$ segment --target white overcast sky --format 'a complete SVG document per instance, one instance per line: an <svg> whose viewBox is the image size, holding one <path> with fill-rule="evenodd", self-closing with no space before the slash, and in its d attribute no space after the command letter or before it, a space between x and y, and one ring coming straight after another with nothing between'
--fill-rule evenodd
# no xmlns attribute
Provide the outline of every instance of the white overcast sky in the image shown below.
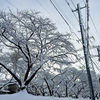
<svg viewBox="0 0 100 100"><path fill-rule="evenodd" d="M67 25L58 13L50 2L50 0L0 0L0 10L3 10L8 11L8 7L11 10L16 12L18 10L16 9L21 10L25 10L29 9L34 10L42 12L41 13L44 17L48 17L55 23L58 28L59 31L64 33L66 32L70 33L70 31ZM93 36L94 36L95 40L95 42L92 38L92 41L96 46L100 44L100 32L99 34L100 30L100 0L89 0L89 6L90 14L93 20L95 25L98 32L98 34L96 31L91 20L89 20L90 33L90 37ZM53 1L55 5L57 5L58 8L61 13L62 11L62 14L72 28L76 35L80 38L81 38L81 34L82 33L78 32L80 28L79 29L79 24L77 20L74 15L75 14L77 17L78 19L77 12L74 12L74 14L73 14L65 1L66 0L51 0ZM82 7L86 4L83 3L87 0L67 0L69 3L72 9L74 10L75 8L73 5L71 1L73 1L74 4L77 8L77 4L80 3L81 8ZM85 15L86 9L83 9L81 10L82 14L83 21L85 24L86 20L86 16ZM78 40L76 36L73 34L75 38L75 40Z"/></svg>

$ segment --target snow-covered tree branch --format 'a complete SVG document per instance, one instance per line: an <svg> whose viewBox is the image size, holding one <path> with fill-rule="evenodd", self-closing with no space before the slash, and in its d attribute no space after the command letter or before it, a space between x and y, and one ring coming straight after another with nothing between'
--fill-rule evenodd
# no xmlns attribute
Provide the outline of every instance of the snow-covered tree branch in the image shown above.
<svg viewBox="0 0 100 100"><path fill-rule="evenodd" d="M7 75L11 74L10 75L12 76L8 79L12 78L12 77L17 81L20 86L20 87L24 87L28 85L41 69L48 69L50 66L47 65L52 65L52 68L57 68L58 66L62 67L64 66L68 66L76 62L76 58L75 49L73 45L70 41L71 39L69 34L64 34L64 35L58 32L56 27L50 20L50 19L42 17L39 14L39 12L31 11L20 11L16 13L12 13L11 11L8 13L4 12L0 12L0 41L1 41L0 45L2 45L3 46L2 51L0 54L0 64L1 68L4 68L8 73ZM74 60L71 59L72 55L74 58ZM45 80L46 82L48 81L46 80Z"/></svg>

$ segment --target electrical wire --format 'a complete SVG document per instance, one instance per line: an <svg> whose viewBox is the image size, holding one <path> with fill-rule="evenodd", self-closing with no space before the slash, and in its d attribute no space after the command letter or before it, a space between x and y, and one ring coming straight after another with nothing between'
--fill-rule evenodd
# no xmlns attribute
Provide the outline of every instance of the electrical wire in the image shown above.
<svg viewBox="0 0 100 100"><path fill-rule="evenodd" d="M74 11L71 7L69 2L66 0L65 0L67 4L71 10L78 22L79 22L78 18L77 17L74 12ZM73 5L75 10L77 10L77 9L73 1L71 0L72 5ZM84 25L84 20L83 23Z"/></svg>
<svg viewBox="0 0 100 100"><path fill-rule="evenodd" d="M71 0L72 3L75 9L76 9L76 7L73 1Z"/></svg>
<svg viewBox="0 0 100 100"><path fill-rule="evenodd" d="M18 9L16 6L9 1L7 0L5 0L5 1L15 8Z"/></svg>
<svg viewBox="0 0 100 100"><path fill-rule="evenodd" d="M50 1L56 10L65 22L67 24L70 29L71 30L72 30L69 24L66 20L58 9L52 1L53 0L50 0Z"/></svg>
<svg viewBox="0 0 100 100"><path fill-rule="evenodd" d="M100 36L95 24L90 14L90 18L92 22L96 32L99 38L100 38Z"/></svg>
<svg viewBox="0 0 100 100"><path fill-rule="evenodd" d="M73 32L74 34L77 38L79 40L80 40L78 36L76 34L72 29L68 22L67 21L63 16L55 5L52 1L53 0L50 0L51 3L59 14L62 18L64 21L68 26L72 34Z"/></svg>
<svg viewBox="0 0 100 100"><path fill-rule="evenodd" d="M36 1L47 13L58 23L62 28L66 30L62 25L61 23L59 23L59 22L48 10L37 0Z"/></svg>
<svg viewBox="0 0 100 100"><path fill-rule="evenodd" d="M55 0L53 0L54 3L58 9L60 10L61 13L64 17L67 18L68 23L69 22L69 25L71 25L78 32L77 28L73 24L69 18L68 17L64 12ZM75 31L74 31L72 29L73 33L75 33ZM78 39L78 41L76 40L79 43L78 41L81 39ZM74 39L76 39L74 38ZM78 20L78 19L77 19Z"/></svg>
<svg viewBox="0 0 100 100"><path fill-rule="evenodd" d="M68 17L61 8L55 0L52 1L55 2L55 3L57 7L60 11L67 19L69 22L75 29L77 32L77 28L76 28Z"/></svg>
<svg viewBox="0 0 100 100"><path fill-rule="evenodd" d="M66 15L65 16L75 29L77 30L77 28L73 25L71 21L64 12L55 0L53 0L56 4L57 8L59 8L60 12L64 14L62 15Z"/></svg>
<svg viewBox="0 0 100 100"><path fill-rule="evenodd" d="M69 0L65 0L65 1L69 7L71 11L74 15L76 19L78 22L79 24L79 20L75 14L73 9L71 7L69 2L67 1ZM78 10L77 9L73 1L71 0L72 3L74 7L74 9ZM85 24L84 21L83 24ZM79 42L81 42L80 39ZM84 28L84 27L83 26L83 28ZM85 29L84 30L85 32ZM77 40L77 42L78 42L78 41Z"/></svg>
<svg viewBox="0 0 100 100"><path fill-rule="evenodd" d="M73 10L70 5L70 3L66 0L65 1L69 7L70 9L73 13L77 21L79 22L78 18L77 17L73 11ZM77 8L75 7L74 5L75 9ZM73 0L71 0L71 1L72 1Z"/></svg>
<svg viewBox="0 0 100 100"><path fill-rule="evenodd" d="M78 32L77 28L73 24L70 19L67 16L63 11L59 5L58 4L55 0L53 0L54 4L56 5L57 9L61 10L59 12L61 12L62 16L65 15L65 17L64 18L67 18L67 22L69 22L69 25L73 26L73 27ZM77 41L78 43L81 43L80 39L78 38L78 40L74 40ZM77 16L74 14L74 12L73 12L74 16L76 16L76 19L77 19L78 23L79 23ZM72 27L70 31L71 31L71 33L76 33L72 30ZM70 7L70 8L72 8ZM72 9L71 9L72 10ZM73 31L73 32L72 31ZM75 35L75 34L74 34Z"/></svg>

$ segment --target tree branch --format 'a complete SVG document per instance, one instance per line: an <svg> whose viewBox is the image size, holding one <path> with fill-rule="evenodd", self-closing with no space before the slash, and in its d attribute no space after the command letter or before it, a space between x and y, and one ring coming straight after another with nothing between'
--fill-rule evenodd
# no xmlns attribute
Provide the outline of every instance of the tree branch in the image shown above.
<svg viewBox="0 0 100 100"><path fill-rule="evenodd" d="M22 84L20 80L20 78L19 80L17 76L16 78L16 75L3 64L0 62L0 65L10 73L19 84L21 87Z"/></svg>

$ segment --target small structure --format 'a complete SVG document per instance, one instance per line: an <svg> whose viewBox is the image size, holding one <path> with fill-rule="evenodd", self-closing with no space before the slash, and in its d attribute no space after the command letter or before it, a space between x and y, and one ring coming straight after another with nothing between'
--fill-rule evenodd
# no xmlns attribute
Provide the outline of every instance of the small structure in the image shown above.
<svg viewBox="0 0 100 100"><path fill-rule="evenodd" d="M7 90L8 90L12 93L14 93L18 91L19 87L16 83L11 83L7 85Z"/></svg>

